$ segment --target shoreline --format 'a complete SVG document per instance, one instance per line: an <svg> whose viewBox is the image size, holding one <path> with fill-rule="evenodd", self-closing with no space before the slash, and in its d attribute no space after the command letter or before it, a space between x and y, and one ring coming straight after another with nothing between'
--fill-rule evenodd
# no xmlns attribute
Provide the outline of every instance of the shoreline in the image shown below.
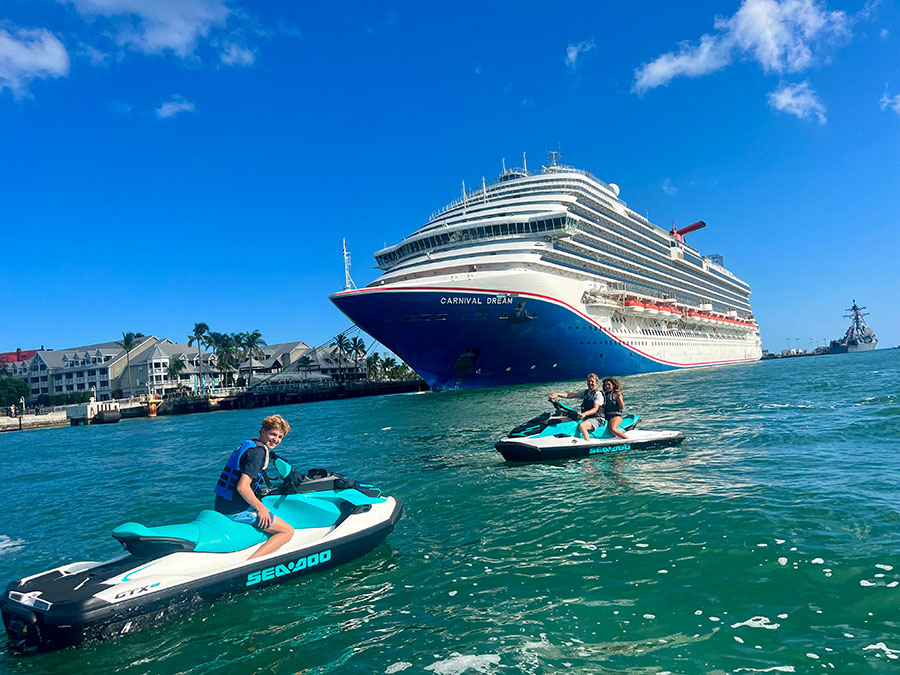
<svg viewBox="0 0 900 675"><path fill-rule="evenodd" d="M338 385L327 388L286 388L278 390L246 391L222 397L210 396L188 396L161 400L157 416L179 415L269 407L279 405L289 405L320 401L335 400L430 390L422 379L376 382L360 384ZM64 409L39 414L31 413L15 417L0 417L0 433L72 426ZM122 409L122 419L152 417L144 404L136 404Z"/></svg>

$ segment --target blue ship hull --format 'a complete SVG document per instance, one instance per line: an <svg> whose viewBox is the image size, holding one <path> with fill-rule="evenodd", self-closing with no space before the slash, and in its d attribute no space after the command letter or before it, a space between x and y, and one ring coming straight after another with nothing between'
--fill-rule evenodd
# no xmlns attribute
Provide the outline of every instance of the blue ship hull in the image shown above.
<svg viewBox="0 0 900 675"><path fill-rule="evenodd" d="M342 292L330 296L336 306L362 329L400 357L422 377L433 390L483 387L582 379L590 371L608 375L626 375L724 363L673 364L656 359L624 343L574 308L544 296L523 293L507 294L501 291L474 292L470 289L424 288L386 289L364 289Z"/></svg>

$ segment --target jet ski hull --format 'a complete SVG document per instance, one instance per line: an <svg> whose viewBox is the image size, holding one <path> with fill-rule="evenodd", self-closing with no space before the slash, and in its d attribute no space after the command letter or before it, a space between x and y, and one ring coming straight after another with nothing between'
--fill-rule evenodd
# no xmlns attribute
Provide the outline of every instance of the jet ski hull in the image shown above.
<svg viewBox="0 0 900 675"><path fill-rule="evenodd" d="M217 596L260 588L328 569L364 555L381 543L393 529L402 512L402 504L390 496L373 503L354 506L332 527L296 530L292 540L268 556L247 560L253 548L221 553L186 551L169 552L156 558L127 554L102 563L74 563L10 583L0 601L0 612L9 637L9 648L18 651L47 651L94 641L112 639L147 628L189 613Z"/></svg>
<svg viewBox="0 0 900 675"><path fill-rule="evenodd" d="M551 461L585 457L634 449L645 449L675 445L684 441L684 434L678 431L645 431L632 429L628 431L628 439L612 438L594 438L586 442L581 437L565 436L548 436L536 438L519 438L505 437L495 444L496 449L500 452L506 461L515 462L530 462Z"/></svg>

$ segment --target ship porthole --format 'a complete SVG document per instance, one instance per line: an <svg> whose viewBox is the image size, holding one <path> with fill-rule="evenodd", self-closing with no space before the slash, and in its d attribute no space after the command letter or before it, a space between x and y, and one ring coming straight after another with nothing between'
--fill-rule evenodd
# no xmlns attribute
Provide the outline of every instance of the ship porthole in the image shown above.
<svg viewBox="0 0 900 675"><path fill-rule="evenodd" d="M506 370L506 372L510 372L511 371L511 367L507 367Z"/></svg>
<svg viewBox="0 0 900 675"><path fill-rule="evenodd" d="M557 366L557 364L555 363L551 365L553 366L551 367L556 368Z"/></svg>
<svg viewBox="0 0 900 675"><path fill-rule="evenodd" d="M530 369L533 370L536 368L536 365L532 365Z"/></svg>

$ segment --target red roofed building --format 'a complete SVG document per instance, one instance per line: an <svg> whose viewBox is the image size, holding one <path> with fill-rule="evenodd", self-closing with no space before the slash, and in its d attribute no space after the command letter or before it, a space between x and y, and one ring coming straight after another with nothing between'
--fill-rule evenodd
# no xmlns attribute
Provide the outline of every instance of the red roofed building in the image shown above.
<svg viewBox="0 0 900 675"><path fill-rule="evenodd" d="M0 353L0 362L6 363L10 364L28 360L36 354L38 350L24 350L18 349L14 352Z"/></svg>

